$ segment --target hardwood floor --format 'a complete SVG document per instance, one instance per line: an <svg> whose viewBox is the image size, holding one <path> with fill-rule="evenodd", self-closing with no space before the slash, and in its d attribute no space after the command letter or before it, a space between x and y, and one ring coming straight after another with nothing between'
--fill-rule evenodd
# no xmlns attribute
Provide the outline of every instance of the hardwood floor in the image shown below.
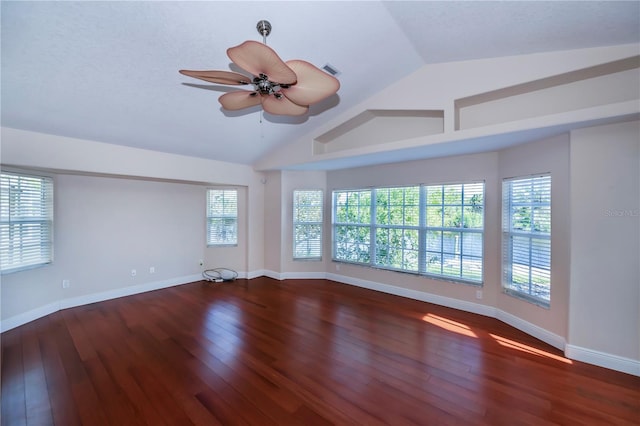
<svg viewBox="0 0 640 426"><path fill-rule="evenodd" d="M565 359L560 351L494 319L324 280L296 280L282 281L260 278L220 284L199 282L61 311L2 334L2 425L230 425L355 425L398 425L485 424L489 425L600 424L638 424L640 417L640 378Z"/></svg>

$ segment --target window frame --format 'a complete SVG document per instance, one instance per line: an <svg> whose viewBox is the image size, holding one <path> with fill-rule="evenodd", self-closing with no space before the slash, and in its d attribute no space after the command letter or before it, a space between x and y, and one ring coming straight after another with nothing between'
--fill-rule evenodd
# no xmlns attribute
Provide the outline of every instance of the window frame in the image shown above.
<svg viewBox="0 0 640 426"><path fill-rule="evenodd" d="M0 205L0 227L4 232L0 232L0 250L4 253L0 257L0 271L3 275L36 268L52 264L54 259L54 180L51 176L36 174L29 172L6 170L2 170L0 174ZM20 181L25 180L40 180L41 188L39 194L40 202L30 208L26 206L12 206L10 199L12 192L8 187L12 184L4 179L11 179L9 176ZM32 257L31 250L25 250L21 242L18 249L11 248L15 245L10 235L6 239L1 236L5 231L8 235L16 232L23 239L34 233L22 229L24 224L31 225L37 225L41 235L38 244L40 255ZM42 215L38 216L26 215L13 215L12 210L23 211L28 208L33 215L35 210L40 210ZM24 259L20 262L14 261L7 264L10 250L19 250L17 256ZM33 195L39 196L35 193L22 204L29 202L34 203ZM19 227L20 231L11 231L14 225ZM26 191L28 187L19 191ZM31 257L34 261L28 261Z"/></svg>
<svg viewBox="0 0 640 426"><path fill-rule="evenodd" d="M420 242L422 233L420 216L421 196L421 185L410 185L408 186L378 187L372 189L372 231L371 241L376 242L371 248L372 254L371 259L374 267L382 269L419 274L421 270ZM386 210L386 223L379 222L380 210L378 202L381 191L387 193L388 208ZM384 264L379 261L384 256L387 260L394 252L400 255L403 267L394 267L388 263ZM418 205L407 203L407 192L413 189L417 190ZM391 204L392 192L402 191L402 204ZM418 216L411 225L411 213L404 212L408 206L417 208ZM392 211L394 207L402 206L401 220L392 218ZM384 247L378 244L382 232L388 233L388 245ZM393 245L390 240L394 233L396 237L401 234L402 243ZM403 266L415 262L415 268L411 269ZM380 253L383 248L387 249L386 256ZM415 239L415 247L410 244L412 239ZM405 236L415 234L415 237L409 238ZM410 259L415 252L415 260Z"/></svg>
<svg viewBox="0 0 640 426"><path fill-rule="evenodd" d="M550 308L551 302L552 280L552 251L551 242L552 230L551 226L552 214L552 178L550 173L544 173L526 176L521 176L503 179L502 186L502 265L501 270L503 292L509 295L546 308ZM524 265L528 270L528 282L518 283L513 282L514 271L513 266L514 249L513 242L514 237L528 240L528 263ZM530 181L531 192L533 193L534 186L545 186L549 188L542 195L546 201L536 201L531 199L527 202L520 202L514 203L512 193L513 183ZM532 212L529 222L533 227L537 223L541 223L548 228L548 232L529 230L513 229L514 218L512 213L514 205L524 208L530 208ZM536 268L546 274L546 291L547 297L536 296L533 291L534 284L533 273L533 258L537 259L538 265L545 256L548 268ZM541 222L535 221L535 208L542 208L547 211ZM534 241L545 241L543 250L534 250ZM524 292L517 287L528 286L528 291Z"/></svg>
<svg viewBox="0 0 640 426"><path fill-rule="evenodd" d="M371 251L370 242L372 237L372 233L370 224L371 220L371 205L372 195L370 189L354 189L352 190L336 190L332 191L332 260L348 263L363 264L370 264L371 256ZM351 249L349 253L353 253L356 260L350 259L337 259L336 254L338 251L338 242L335 237L337 231L343 231L350 236L350 240L343 243L343 249ZM343 204L346 209L346 216L347 220L339 220L339 215L337 210L336 195L342 193L346 194L346 202ZM361 202L361 198L368 193L369 204ZM368 249L361 252L354 251L365 247ZM360 261L357 259L366 259L366 261ZM354 199L352 203L348 200ZM363 221L366 217L368 221ZM355 217L349 214L352 213ZM357 196L357 203L355 200Z"/></svg>
<svg viewBox="0 0 640 426"><path fill-rule="evenodd" d="M485 181L470 181L459 183L431 184L423 186L425 216L424 256L425 256L424 274L431 277L481 285L484 281L484 245L485 201ZM478 207L471 203L465 203L465 188L481 185L481 227L465 227L465 211L469 208ZM464 276L464 259L479 259L480 263L479 280ZM465 235L477 235L480 234L480 255L465 253ZM460 258L460 275L444 274L444 260L446 256ZM460 207L460 226L445 226L445 208ZM427 257L429 253L440 254L441 273L435 273L428 271L428 264ZM460 185L460 203L445 202L446 188L452 188ZM429 207L442 207L440 226L429 225ZM428 232L440 232L440 251L428 250ZM459 234L460 238L455 246L460 248L446 251L444 233ZM441 203L433 204L429 202L429 188L441 187Z"/></svg>
<svg viewBox="0 0 640 426"><path fill-rule="evenodd" d="M238 198L239 192L237 188L207 188L206 194L206 243L207 247L233 247L238 246ZM233 224L234 234L235 239L229 242L217 242L212 239L214 233L212 229L213 223L216 219L224 221ZM222 213L216 215L213 209L213 201L211 200L212 194L216 193L221 191L223 204L222 209ZM224 203L225 201L225 194L233 192L235 200L233 202L235 209L232 214L228 212Z"/></svg>
<svg viewBox="0 0 640 426"><path fill-rule="evenodd" d="M321 261L323 252L324 214L324 190L320 189L297 189L292 192L292 245L292 259L295 261ZM318 253L314 255L301 256L297 256L299 243L306 242L308 252L310 245L310 239L299 239L297 231L298 227L319 227L318 235L319 239L317 246ZM298 199L297 195L303 193L312 193L318 196L319 204L299 204ZM319 218L316 220L297 220L304 215L300 212L313 209L319 209Z"/></svg>
<svg viewBox="0 0 640 426"><path fill-rule="evenodd" d="M375 268L419 275L435 279L482 286L484 281L484 264L485 180L475 180L467 182L426 185L408 185L377 187L362 189L336 189L332 191L332 260L336 262L356 264ZM426 215L427 199L427 188L434 186L448 187L454 185L464 187L470 185L482 185L481 219L482 227L470 229L461 226L450 229L461 234L471 233L480 235L480 275L478 279L464 277L462 273L462 259L460 263L461 273L457 276L427 272L426 237L428 232L433 231L433 227L427 226ZM404 247L407 238L402 238L404 245L391 248L402 253L402 266L398 267L388 263L379 262L380 255L379 251L384 248L379 245L380 235L385 232L402 233L403 237L409 232L413 241L417 238L418 242ZM379 216L379 192L403 190L402 223L381 223ZM363 206L369 209L367 214L361 214L361 204L350 214L344 211L345 206L349 210L348 194L361 194L366 192L371 203ZM344 249L349 244L367 247L361 251L365 254L346 257L339 254L339 249ZM339 237L339 233L355 235L359 233L360 241L345 242ZM412 259L411 268L405 267L406 252L417 254L417 263ZM412 219L407 223L407 207L418 210L418 220ZM415 193L410 204L406 204L407 190L417 191L418 205L415 204ZM464 196L461 194L460 208L464 210ZM338 199L347 197L346 204ZM360 218L369 219L364 221Z"/></svg>

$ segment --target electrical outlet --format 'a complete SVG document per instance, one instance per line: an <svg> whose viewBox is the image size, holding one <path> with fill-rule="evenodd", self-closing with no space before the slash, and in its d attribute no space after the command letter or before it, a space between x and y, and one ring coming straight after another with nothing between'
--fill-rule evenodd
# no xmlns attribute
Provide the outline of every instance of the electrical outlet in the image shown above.
<svg viewBox="0 0 640 426"><path fill-rule="evenodd" d="M63 281L62 279L62 288L65 289L66 289L70 287L70 281L68 279L64 279Z"/></svg>
<svg viewBox="0 0 640 426"><path fill-rule="evenodd" d="M134 277L137 275L137 271L134 269L132 269L131 272L131 276Z"/></svg>
<svg viewBox="0 0 640 426"><path fill-rule="evenodd" d="M152 265L149 269L149 273L152 274L156 273L155 272L155 267L153 266Z"/></svg>
<svg viewBox="0 0 640 426"><path fill-rule="evenodd" d="M476 299L482 299L483 297L483 291L481 290L476 290Z"/></svg>
<svg viewBox="0 0 640 426"><path fill-rule="evenodd" d="M204 262L201 258L199 261L199 266L201 266L201 268L204 264Z"/></svg>

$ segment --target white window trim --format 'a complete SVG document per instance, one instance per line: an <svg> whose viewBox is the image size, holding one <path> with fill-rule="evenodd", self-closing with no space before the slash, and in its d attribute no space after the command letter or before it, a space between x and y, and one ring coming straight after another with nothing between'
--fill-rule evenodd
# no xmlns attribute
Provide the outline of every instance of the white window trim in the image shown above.
<svg viewBox="0 0 640 426"><path fill-rule="evenodd" d="M374 268L424 276L433 279L451 282L482 286L484 281L484 250L485 196L486 184L484 180L476 180L472 181L439 183L431 184L393 186L368 188L336 189L332 191L332 262L347 263ZM426 271L426 233L431 230L438 230L426 225L426 217L425 210L427 202L425 195L427 186L467 185L482 184L483 188L482 196L483 222L482 228L442 228L446 230L463 233L478 233L482 235L481 255L482 269L480 280L475 280L441 274L430 273ZM385 228L417 229L419 233L419 250L418 271L376 265L376 229ZM384 225L376 223L376 190L391 188L409 188L412 187L419 187L420 193L420 213L419 226L412 226ZM360 262L337 258L337 249L336 228L347 226L369 229L368 250L369 248L369 262ZM371 197L370 216L370 223L349 223L337 222L337 210L336 195L344 192L369 192Z"/></svg>

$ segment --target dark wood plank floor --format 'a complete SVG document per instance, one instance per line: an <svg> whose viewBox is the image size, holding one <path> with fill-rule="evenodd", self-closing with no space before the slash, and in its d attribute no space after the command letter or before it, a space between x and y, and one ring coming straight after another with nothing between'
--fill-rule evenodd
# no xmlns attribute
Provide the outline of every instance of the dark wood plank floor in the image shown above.
<svg viewBox="0 0 640 426"><path fill-rule="evenodd" d="M260 278L221 284L200 282L61 311L2 334L2 425L236 425L382 425L485 424L489 425L600 424L638 424L640 417L640 378L565 359L561 352L494 319L323 280L292 280L284 282Z"/></svg>

